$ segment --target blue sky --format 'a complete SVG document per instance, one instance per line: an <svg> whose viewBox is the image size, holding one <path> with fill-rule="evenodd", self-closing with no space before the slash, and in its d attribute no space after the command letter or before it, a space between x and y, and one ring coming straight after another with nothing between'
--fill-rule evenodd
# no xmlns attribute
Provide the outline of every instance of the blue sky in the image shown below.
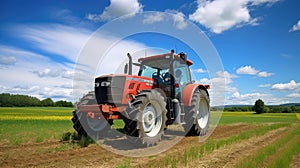
<svg viewBox="0 0 300 168"><path fill-rule="evenodd" d="M92 35L100 28L121 16L134 17L142 12L153 11L173 13L174 17L174 29L185 30L187 21L195 25L205 33L216 49L223 64L224 71L212 72L205 66L205 62L197 61L192 68L197 81L210 84L214 83L216 89L219 81L223 81L223 86L225 98L225 104L254 104L255 100L261 98L267 104L278 104L296 102L300 102L300 54L300 13L299 9L300 4L299 0L216 0L212 1L202 0L169 0L161 1L129 0L73 1L69 0L63 1L54 0L50 1L42 1L0 0L0 72L2 80L0 82L0 92L19 94L26 94L43 98L51 97L56 100L63 99L75 101L73 86L74 69L77 65L78 56ZM119 57L115 58L114 55L124 55L128 52L139 53L146 48L156 47L165 49L176 48L179 52L184 51L189 53L191 58L195 58L195 53L186 45L174 38L165 36L146 33L127 37L111 49L108 61L114 62L116 67L120 69L120 65L115 62ZM115 70L110 65L97 63L103 73L110 73ZM161 15L156 14L147 21L160 23L165 22ZM107 36L100 42L113 40L113 36ZM136 25L130 25L118 29L128 29ZM101 74L98 70L90 76Z"/></svg>

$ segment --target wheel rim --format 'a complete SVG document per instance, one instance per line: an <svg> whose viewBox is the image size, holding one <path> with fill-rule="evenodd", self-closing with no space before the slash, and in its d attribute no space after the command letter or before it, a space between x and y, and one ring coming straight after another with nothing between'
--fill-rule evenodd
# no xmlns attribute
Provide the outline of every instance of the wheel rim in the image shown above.
<svg viewBox="0 0 300 168"><path fill-rule="evenodd" d="M162 115L158 115L157 110L157 104L155 103L150 103L144 108L142 116L142 123L144 131L145 132L147 136L152 137L156 136L159 133L162 126Z"/></svg>
<svg viewBox="0 0 300 168"><path fill-rule="evenodd" d="M87 123L90 129L91 129L96 132L101 131L105 128L107 124L108 124L106 120L100 119L102 120L90 118L91 117L87 116Z"/></svg>
<svg viewBox="0 0 300 168"><path fill-rule="evenodd" d="M200 98L199 106L197 112L197 120L198 124L202 130L203 129L206 127L207 127L209 118L209 109L208 104L206 100L202 98Z"/></svg>

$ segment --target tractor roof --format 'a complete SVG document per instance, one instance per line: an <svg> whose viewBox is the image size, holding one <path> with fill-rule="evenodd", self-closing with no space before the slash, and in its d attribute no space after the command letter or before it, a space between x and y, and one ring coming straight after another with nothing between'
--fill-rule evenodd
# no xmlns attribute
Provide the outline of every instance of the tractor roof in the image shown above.
<svg viewBox="0 0 300 168"><path fill-rule="evenodd" d="M170 56L174 53L171 52L169 53L162 54L150 56L138 59L138 62L140 62L149 66L154 67L158 67L162 68L163 67L168 68L170 64L170 59L169 61ZM187 59L186 62L187 65L190 66L194 63L191 60ZM178 54L174 54L175 59L181 59L180 55Z"/></svg>

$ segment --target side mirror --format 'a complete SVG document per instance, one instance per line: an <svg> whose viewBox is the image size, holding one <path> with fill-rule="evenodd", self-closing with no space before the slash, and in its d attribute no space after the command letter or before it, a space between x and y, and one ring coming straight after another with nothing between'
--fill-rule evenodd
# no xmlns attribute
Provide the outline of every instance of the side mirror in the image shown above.
<svg viewBox="0 0 300 168"><path fill-rule="evenodd" d="M124 70L124 74L127 74L128 72L128 64L125 64Z"/></svg>

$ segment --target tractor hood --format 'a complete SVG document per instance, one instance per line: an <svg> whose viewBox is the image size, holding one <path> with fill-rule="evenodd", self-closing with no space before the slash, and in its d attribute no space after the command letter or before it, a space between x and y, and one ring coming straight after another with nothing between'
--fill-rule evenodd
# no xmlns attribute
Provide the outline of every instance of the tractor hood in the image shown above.
<svg viewBox="0 0 300 168"><path fill-rule="evenodd" d="M132 75L116 74L113 74L109 75L105 75L95 78L95 92L98 105L99 104L127 104L131 100L132 96L136 95L140 90L151 89L154 87L154 79L140 76Z"/></svg>

